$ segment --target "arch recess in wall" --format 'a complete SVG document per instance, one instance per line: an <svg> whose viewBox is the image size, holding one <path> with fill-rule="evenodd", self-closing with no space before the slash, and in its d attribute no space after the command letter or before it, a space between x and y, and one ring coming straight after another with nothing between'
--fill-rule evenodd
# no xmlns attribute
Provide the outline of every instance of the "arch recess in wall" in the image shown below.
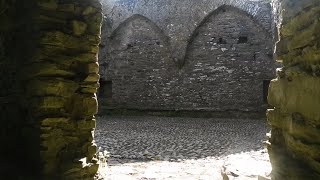
<svg viewBox="0 0 320 180"><path fill-rule="evenodd" d="M192 92L184 99L189 99L196 104L198 108L219 110L238 109L246 111L249 109L252 110L263 104L263 89L263 79L268 79L269 74L273 73L273 60L266 55L272 50L272 38L252 17L244 11L231 6L223 5L214 11L202 21L191 37L187 49L185 59L182 65L181 70L183 77L184 86L188 92ZM197 99L192 97L198 97Z"/></svg>
<svg viewBox="0 0 320 180"><path fill-rule="evenodd" d="M171 61L170 46L169 39L158 26L149 19L141 15L136 14L126 20L114 31L110 37L110 42L108 48L107 62L109 65L109 70L106 71L112 82L113 96L114 101L112 104L118 107L124 107L128 108L133 107L153 107L155 99L163 99L163 86L166 82L168 78L171 78L170 73L174 66L173 61Z"/></svg>
<svg viewBox="0 0 320 180"><path fill-rule="evenodd" d="M217 16L222 13L230 12L231 11L235 13L235 15L246 17L248 21L251 21L254 25L255 28L257 28L258 32L262 32L263 35L268 37L268 40L272 39L272 37L270 33L263 27L259 21L245 11L236 7L229 5L223 5L214 10L205 17L194 31L190 37L188 41L188 46L187 44L185 56L183 62L180 62L180 67L182 68L187 62L188 57L190 54L190 49L193 43L194 43L194 39L199 35L199 32L208 22L209 24L212 18ZM248 34L246 34L242 32L243 34L240 33L237 38L238 44L247 43L248 43L249 39ZM212 37L216 42L212 41L212 43L223 44L227 44L226 40L222 37ZM225 19L226 21L229 19Z"/></svg>

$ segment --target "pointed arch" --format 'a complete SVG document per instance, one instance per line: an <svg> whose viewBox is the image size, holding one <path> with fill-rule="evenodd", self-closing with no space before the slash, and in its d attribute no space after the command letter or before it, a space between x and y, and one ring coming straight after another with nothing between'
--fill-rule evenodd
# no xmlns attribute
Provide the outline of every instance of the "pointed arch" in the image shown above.
<svg viewBox="0 0 320 180"><path fill-rule="evenodd" d="M199 24L195 29L191 35L188 41L188 43L186 49L185 55L183 59L184 60L180 65L180 67L183 67L186 63L190 50L192 44L194 40L199 33L199 31L205 24L209 22L211 18L216 16L227 11L232 11L242 16L244 16L251 20L252 21L256 28L260 31L266 36L268 36L269 39L272 39L272 35L269 32L255 17L244 10L238 8L231 5L221 5L206 16ZM222 41L221 43L223 43L223 41L224 40L219 40Z"/></svg>
<svg viewBox="0 0 320 180"><path fill-rule="evenodd" d="M163 101L164 85L171 76L169 75L173 66L173 62L171 59L169 39L157 25L149 19L139 14L135 14L127 19L116 28L109 38L108 54L107 61L109 69L107 71L113 82L112 84L113 98L114 96L112 104L116 106L122 106L128 108L133 108L146 107L155 108L163 103L154 104L154 100Z"/></svg>
<svg viewBox="0 0 320 180"><path fill-rule="evenodd" d="M246 109L254 109L262 104L262 83L261 79L267 79L269 74L273 73L273 63L272 58L266 55L272 51L272 39L270 34L250 15L244 11L229 5L223 5L208 15L199 25L195 30L189 41L187 48L184 65L181 70L183 75L184 86L190 94L191 97L199 97L196 102L200 107L204 108L213 107L224 111L228 108L245 110ZM199 85L203 88L199 90Z"/></svg>
<svg viewBox="0 0 320 180"><path fill-rule="evenodd" d="M122 31L128 28L128 25L132 22L139 20L144 21L148 24L149 24L153 31L155 32L162 37L165 42L169 44L169 38L164 32L158 25L148 18L142 15L138 14L135 14L128 18L124 21L111 33L110 38L111 39L112 39L116 36Z"/></svg>

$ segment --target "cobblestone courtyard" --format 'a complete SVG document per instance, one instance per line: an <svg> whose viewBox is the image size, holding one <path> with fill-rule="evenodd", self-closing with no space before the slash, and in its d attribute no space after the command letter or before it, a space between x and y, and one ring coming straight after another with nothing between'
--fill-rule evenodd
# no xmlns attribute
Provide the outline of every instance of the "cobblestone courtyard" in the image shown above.
<svg viewBox="0 0 320 180"><path fill-rule="evenodd" d="M97 118L97 128L95 132L95 139L101 152L105 150L110 153L110 157L108 161L108 166L100 169L100 176L105 179L209 179L222 179L220 172L221 167L230 163L239 166L236 171L242 168L242 171L248 171L248 178L254 174L261 173L257 166L269 166L268 158L262 143L265 139L265 135L268 131L266 121L262 119L257 120L247 119L225 119L203 118L158 117L112 117L101 117Z"/></svg>

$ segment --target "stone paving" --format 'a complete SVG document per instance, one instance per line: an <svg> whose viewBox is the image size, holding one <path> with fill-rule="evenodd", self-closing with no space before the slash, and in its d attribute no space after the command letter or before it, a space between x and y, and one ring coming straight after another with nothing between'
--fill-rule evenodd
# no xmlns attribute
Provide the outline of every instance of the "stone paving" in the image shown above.
<svg viewBox="0 0 320 180"><path fill-rule="evenodd" d="M100 151L107 151L111 154L108 160L108 166L100 168L100 179L191 179L222 179L221 172L221 168L231 162L237 162L238 167L240 167L244 164L250 169L259 166L264 166L267 171L270 169L267 154L263 148L263 142L268 129L265 120L237 119L192 118L168 117L118 117L113 116L109 117L97 117L97 128L95 132L95 138ZM259 170L253 170L255 177L264 171ZM240 168L235 168L237 172Z"/></svg>

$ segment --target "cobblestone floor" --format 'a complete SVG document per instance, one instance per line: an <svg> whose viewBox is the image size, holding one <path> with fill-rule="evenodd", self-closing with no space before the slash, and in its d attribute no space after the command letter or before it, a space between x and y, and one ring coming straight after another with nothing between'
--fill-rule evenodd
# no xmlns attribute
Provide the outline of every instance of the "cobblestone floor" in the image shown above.
<svg viewBox="0 0 320 180"><path fill-rule="evenodd" d="M238 157L245 163L255 159L259 161L260 165L264 163L268 164L267 154L263 148L262 142L266 139L265 135L268 131L265 120L239 119L190 118L168 117L97 117L97 128L95 132L95 139L100 151L106 151L110 152L110 157L108 161L108 166L99 171L102 179L191 179L211 179L209 180L221 179L220 170L223 165L231 157ZM256 167L256 165L250 167Z"/></svg>

